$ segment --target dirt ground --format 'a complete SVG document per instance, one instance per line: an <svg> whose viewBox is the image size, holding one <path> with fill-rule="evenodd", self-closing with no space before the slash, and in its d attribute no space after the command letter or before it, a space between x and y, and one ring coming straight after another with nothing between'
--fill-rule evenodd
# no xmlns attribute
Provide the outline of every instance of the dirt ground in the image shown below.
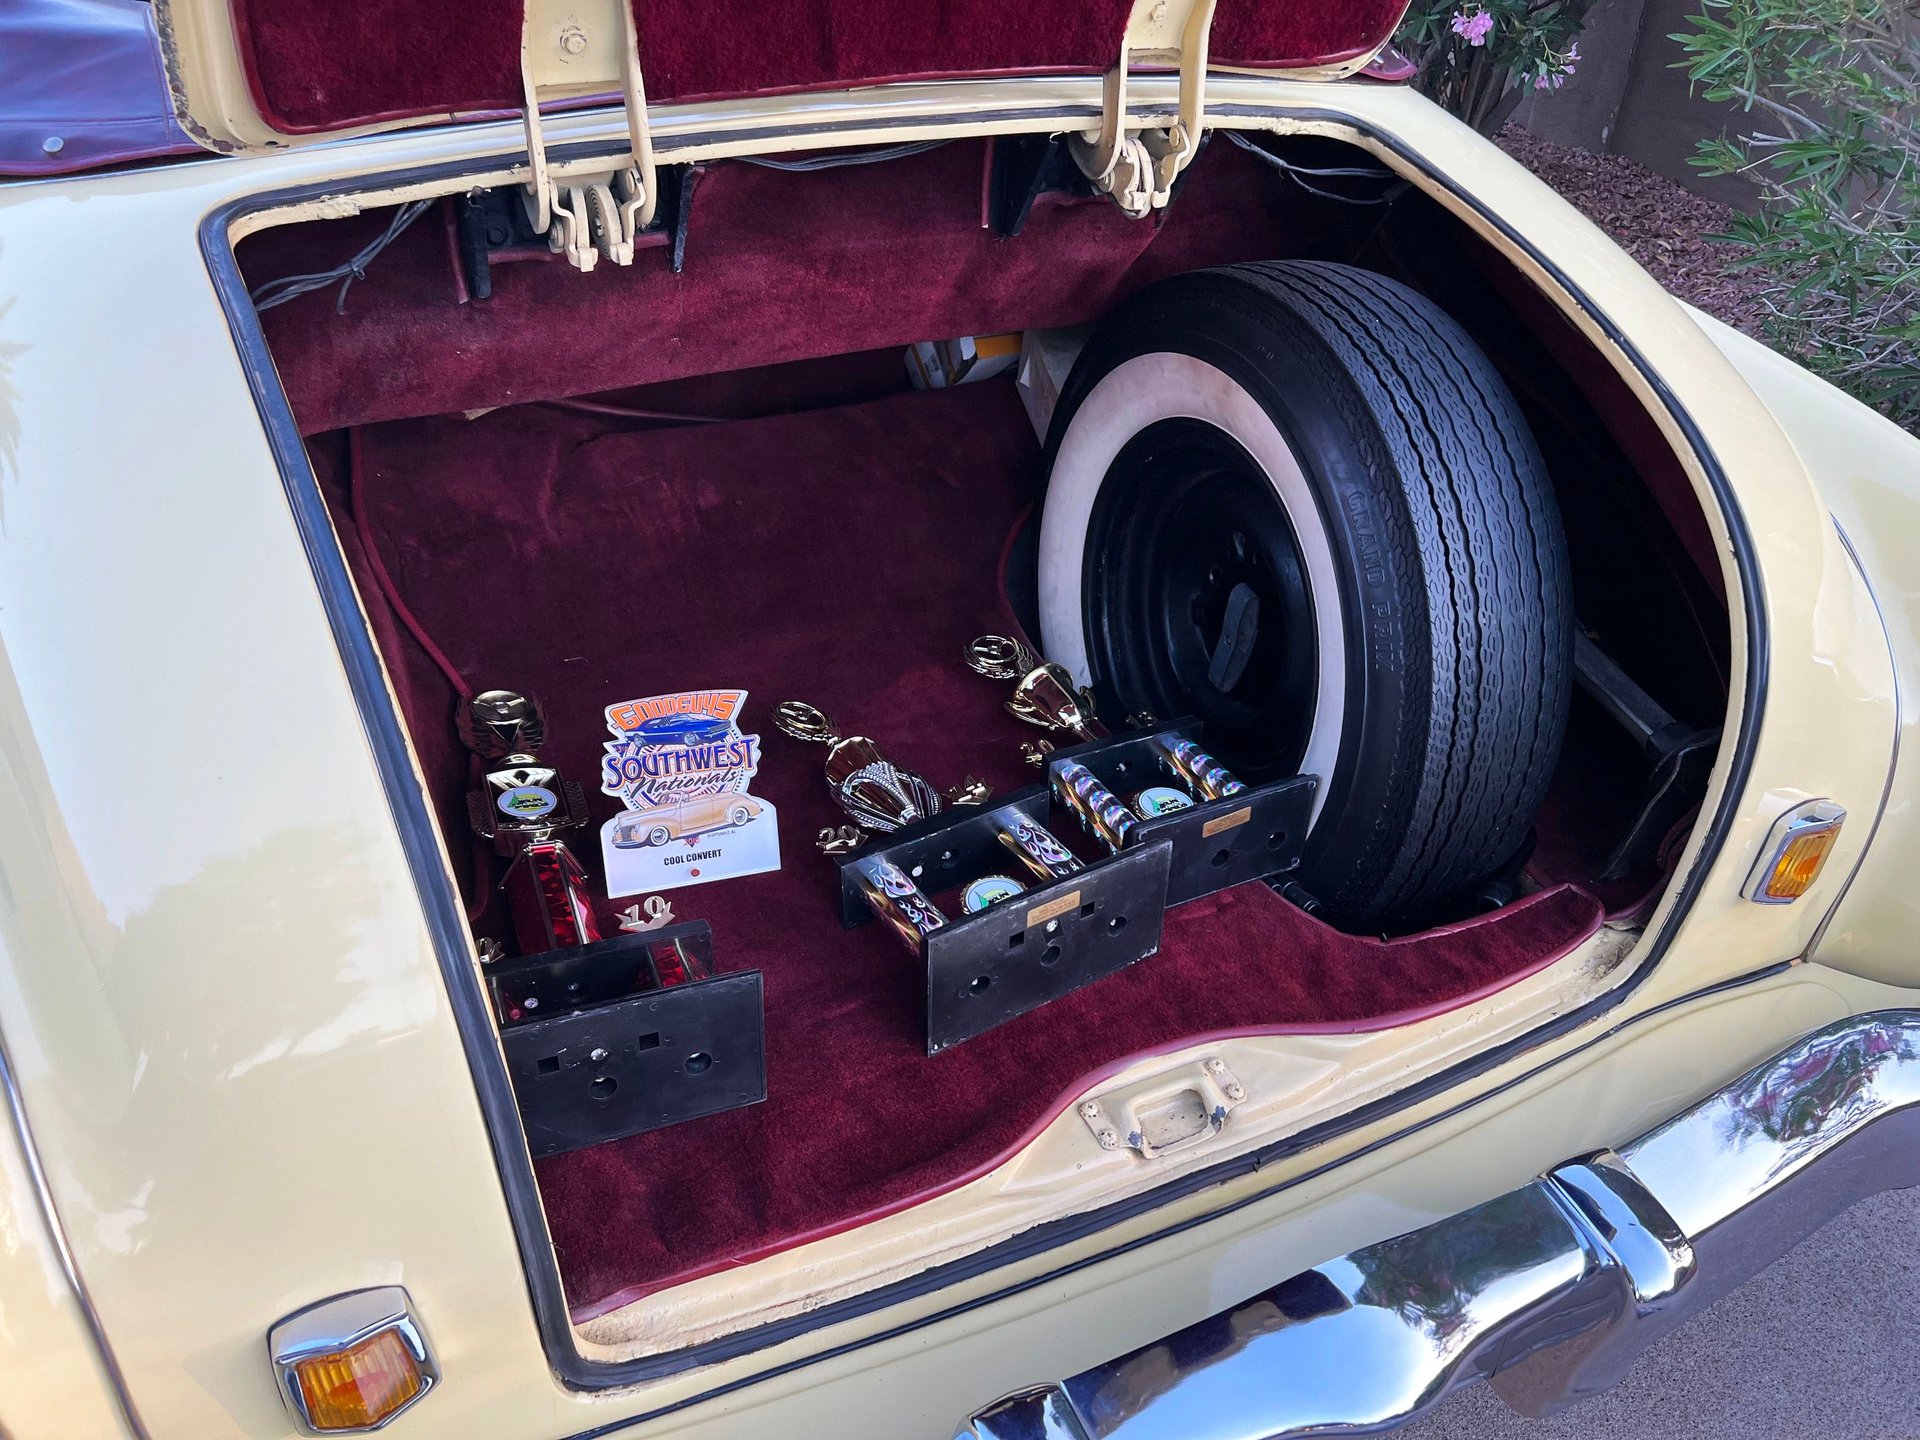
<svg viewBox="0 0 1920 1440"><path fill-rule="evenodd" d="M1739 252L1727 243L1705 238L1730 226L1736 213L1728 206L1697 196L1670 180L1622 157L1597 155L1544 141L1511 125L1497 137L1500 146L1554 188L1617 241L1670 292L1740 330L1760 338L1760 305L1747 294L1748 285L1740 272L1729 267Z"/></svg>

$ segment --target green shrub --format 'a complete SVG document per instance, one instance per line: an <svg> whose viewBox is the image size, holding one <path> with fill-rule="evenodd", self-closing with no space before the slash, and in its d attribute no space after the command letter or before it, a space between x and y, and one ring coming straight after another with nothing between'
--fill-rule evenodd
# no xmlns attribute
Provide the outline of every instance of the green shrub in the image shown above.
<svg viewBox="0 0 1920 1440"><path fill-rule="evenodd" d="M1737 220L1724 238L1748 248L1732 262L1753 269L1770 339L1807 366L1908 427L1920 432L1920 110L1920 10L1885 0L1703 0L1706 13L1688 18L1695 29L1673 36L1688 54L1679 65L1708 100L1740 103L1751 119L1742 134L1703 143L1693 163L1710 175L1746 175L1759 186L1761 208Z"/></svg>
<svg viewBox="0 0 1920 1440"><path fill-rule="evenodd" d="M1485 135L1496 132L1528 92L1558 89L1576 69L1579 57L1577 41L1591 0L1413 0L1393 42L1418 66L1417 88Z"/></svg>

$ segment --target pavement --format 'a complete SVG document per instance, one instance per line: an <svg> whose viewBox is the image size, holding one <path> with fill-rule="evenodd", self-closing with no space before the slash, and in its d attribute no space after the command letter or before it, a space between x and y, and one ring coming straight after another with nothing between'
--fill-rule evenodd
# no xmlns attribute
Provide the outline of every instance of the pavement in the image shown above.
<svg viewBox="0 0 1920 1440"><path fill-rule="evenodd" d="M1648 1352L1616 1389L1540 1422L1516 1416L1484 1385L1463 1391L1414 1424L1393 1433L1398 1440L1704 1440L1920 1440L1920 1188L1882 1195L1857 1206Z"/></svg>

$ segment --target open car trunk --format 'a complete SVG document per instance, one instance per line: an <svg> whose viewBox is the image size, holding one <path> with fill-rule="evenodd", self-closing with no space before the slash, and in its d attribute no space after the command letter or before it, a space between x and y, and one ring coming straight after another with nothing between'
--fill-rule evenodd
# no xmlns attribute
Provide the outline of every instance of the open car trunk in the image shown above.
<svg viewBox="0 0 1920 1440"><path fill-rule="evenodd" d="M1391 175L1341 177L1313 194L1217 136L1161 219L1137 224L1100 199L1045 195L1013 238L982 222L994 170L991 143L966 139L880 163L804 173L719 161L696 176L678 274L671 244L586 277L551 257L492 264L484 300L458 265L456 199L432 205L344 293L331 286L262 312L265 331L389 673L477 937L512 945L495 856L468 827L473 764L453 725L461 694L501 687L539 696L549 721L540 760L586 782L594 827L620 809L597 785L609 706L637 697L727 687L749 693L740 728L763 737L754 792L778 811L779 869L668 892L676 916L711 922L717 967L764 976L766 1100L536 1161L539 1190L571 1313L616 1344L621 1306L827 1238L978 1182L1143 1056L1231 1052L1232 1037L1394 1029L1488 1002L1557 962L1582 965L1658 896L1687 817L1628 874L1599 877L1641 804L1648 762L1597 701L1577 694L1559 766L1520 866L1412 934L1345 933L1258 880L1170 909L1157 953L930 1057L916 964L885 925L843 926L833 867L813 839L847 820L822 783L820 751L775 732L774 702L807 699L942 787L975 777L1004 793L1035 782L1020 746L1040 733L1005 712L1006 689L962 664L967 643L986 631L1034 639L1035 529L1048 463L1013 374L931 391L911 388L902 350L913 342L1084 325L1159 278L1232 262L1298 257L1338 260L1399 277L1464 324L1513 388L1541 446L1571 541L1574 602L1582 629L1675 717L1711 729L1724 713L1727 631L1708 531L1681 466L1609 363L1496 252ZM335 265L386 229L393 211L265 229L239 248L250 286ZM1299 164L1379 168L1358 150L1326 139L1266 141ZM633 901L595 883L597 918L608 935ZM1137 1190L1181 1164L1169 1153L1129 1180ZM795 1279L789 1311L832 1276ZM1234 1138L1251 1147L1286 1131L1278 1122ZM589 830L577 846L591 876L600 860ZM713 1320L715 1333L764 1316Z"/></svg>

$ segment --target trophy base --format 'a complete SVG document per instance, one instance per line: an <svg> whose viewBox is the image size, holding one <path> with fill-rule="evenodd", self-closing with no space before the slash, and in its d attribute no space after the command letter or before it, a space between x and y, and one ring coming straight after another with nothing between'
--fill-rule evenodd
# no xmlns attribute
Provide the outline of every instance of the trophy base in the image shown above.
<svg viewBox="0 0 1920 1440"><path fill-rule="evenodd" d="M961 915L909 944L925 969L924 1017L927 1054L936 1054L1157 953L1161 940L1172 846L1162 841L1091 863L1063 878L1036 884L972 914ZM1000 805L945 813L839 858L843 923L850 926L874 918L855 868L859 861L882 857L907 873L926 894L945 891L1005 865L1008 852L999 838L1001 826L1020 817L1045 826L1050 802L1044 789L1035 787L1006 798Z"/></svg>
<svg viewBox="0 0 1920 1440"><path fill-rule="evenodd" d="M711 930L703 920L502 962L487 974L501 1028L501 1041L529 1149L535 1159L638 1134L763 1101L767 1096L762 975L758 970L713 975Z"/></svg>
<svg viewBox="0 0 1920 1440"><path fill-rule="evenodd" d="M1301 775L1247 788L1219 800L1204 800L1151 817L1140 816L1130 825L1125 850L1169 840L1173 846L1167 903L1174 906L1253 880L1273 880L1297 868L1320 781L1316 775ZM1201 741L1202 722L1184 719L1154 729L1090 742L1047 755L1049 774L1070 763L1082 765L1115 794L1131 795L1145 787L1183 783L1168 775L1153 746L1158 737Z"/></svg>

